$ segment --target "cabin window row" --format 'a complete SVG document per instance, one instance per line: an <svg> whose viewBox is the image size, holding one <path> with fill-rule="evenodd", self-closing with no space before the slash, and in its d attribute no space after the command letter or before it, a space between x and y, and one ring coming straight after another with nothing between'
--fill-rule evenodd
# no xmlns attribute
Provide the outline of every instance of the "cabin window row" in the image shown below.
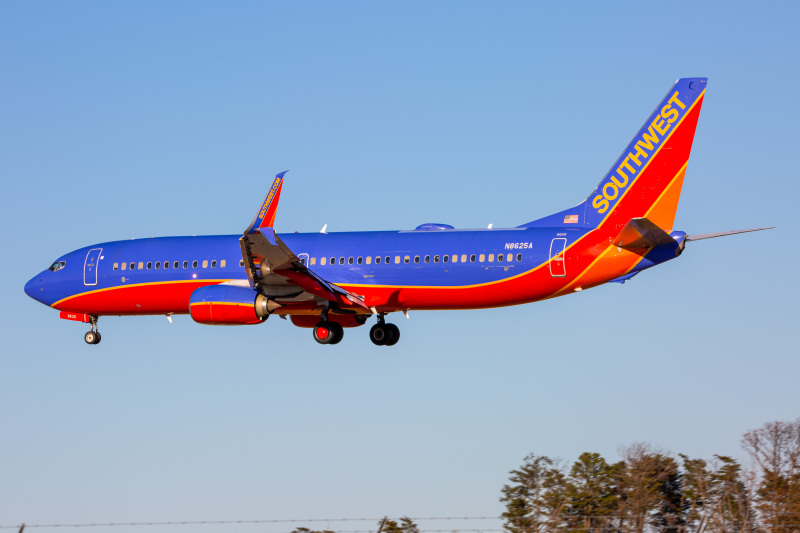
<svg viewBox="0 0 800 533"><path fill-rule="evenodd" d="M516 258L512 253L504 254L500 254L477 254L427 255L421 256L417 255L412 258L410 255L400 256L387 256L347 257L329 257L331 258L323 257L319 259L320 266L331 265L345 265L378 264L398 264L403 263L408 264L413 263L417 264L422 263L446 263L487 262L492 263L496 261L501 263L504 262L522 261L522 253L516 254ZM317 263L317 258L313 256L310 260L310 265L314 267Z"/></svg>
<svg viewBox="0 0 800 533"><path fill-rule="evenodd" d="M113 263L113 270L127 270L161 269L185 269L189 268L190 263L187 259L183 261L171 261L141 262L131 262ZM226 260L224 259L219 261L215 260L202 260L202 268L225 268L226 264ZM191 261L191 268L196 269L201 263L197 260Z"/></svg>

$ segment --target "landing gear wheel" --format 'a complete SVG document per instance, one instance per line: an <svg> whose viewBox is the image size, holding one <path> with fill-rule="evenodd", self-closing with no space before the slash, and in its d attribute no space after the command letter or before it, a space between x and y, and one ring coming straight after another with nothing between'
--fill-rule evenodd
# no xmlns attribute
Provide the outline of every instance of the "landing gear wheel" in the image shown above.
<svg viewBox="0 0 800 533"><path fill-rule="evenodd" d="M315 325L313 329L313 336L316 342L320 344L334 344L336 327L339 324L323 321Z"/></svg>
<svg viewBox="0 0 800 533"><path fill-rule="evenodd" d="M329 325L333 332L333 340L330 341L330 344L338 344L343 338L343 327L341 324L334 322L330 322Z"/></svg>
<svg viewBox="0 0 800 533"><path fill-rule="evenodd" d="M94 331L90 331L85 334L84 338L86 343L89 344L98 344L100 341L100 334Z"/></svg>
<svg viewBox="0 0 800 533"><path fill-rule="evenodd" d="M399 329L395 324L388 323L383 326L387 331L387 339L385 343L386 346L393 346L398 342L400 337L400 333Z"/></svg>
<svg viewBox="0 0 800 533"><path fill-rule="evenodd" d="M375 324L370 330L369 336L371 341L377 346L381 346L385 345L386 341L386 331L382 324Z"/></svg>

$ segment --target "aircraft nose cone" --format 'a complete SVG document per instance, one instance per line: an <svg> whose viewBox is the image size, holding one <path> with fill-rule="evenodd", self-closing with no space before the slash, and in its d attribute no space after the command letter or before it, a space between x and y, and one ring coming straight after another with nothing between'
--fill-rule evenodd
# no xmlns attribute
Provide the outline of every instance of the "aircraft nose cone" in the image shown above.
<svg viewBox="0 0 800 533"><path fill-rule="evenodd" d="M41 296L41 281L40 276L37 275L26 283L24 289L26 294L30 297L38 301L40 300Z"/></svg>

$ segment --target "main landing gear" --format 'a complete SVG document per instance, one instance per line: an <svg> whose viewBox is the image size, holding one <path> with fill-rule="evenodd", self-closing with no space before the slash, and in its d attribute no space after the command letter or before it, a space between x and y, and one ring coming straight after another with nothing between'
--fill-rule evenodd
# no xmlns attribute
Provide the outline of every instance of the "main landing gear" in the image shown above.
<svg viewBox="0 0 800 533"><path fill-rule="evenodd" d="M386 322L383 314L378 315L378 324L374 325L370 330L370 339L375 345L382 346L393 346L399 341L400 335L399 329L396 325Z"/></svg>
<svg viewBox="0 0 800 533"><path fill-rule="evenodd" d="M329 321L327 309L325 309L321 315L321 321L314 326L313 331L314 340L320 344L338 344L343 338L343 326L337 322Z"/></svg>
<svg viewBox="0 0 800 533"><path fill-rule="evenodd" d="M321 344L337 344L343 339L343 327L339 323L323 320L313 327L313 333L314 339Z"/></svg>
<svg viewBox="0 0 800 533"><path fill-rule="evenodd" d="M87 344L98 344L101 340L101 336L98 330L98 324L97 326L98 318L96 315L90 315L90 324L91 330L85 334L84 339Z"/></svg>
<svg viewBox="0 0 800 533"><path fill-rule="evenodd" d="M327 310L321 314L321 321L316 324L313 328L313 336L316 342L320 344L338 344L343 338L343 326L337 322L329 320ZM384 313L378 316L378 323L371 328L369 334L370 339L375 345L382 346L393 346L399 341L400 335L399 329L396 325L385 322Z"/></svg>

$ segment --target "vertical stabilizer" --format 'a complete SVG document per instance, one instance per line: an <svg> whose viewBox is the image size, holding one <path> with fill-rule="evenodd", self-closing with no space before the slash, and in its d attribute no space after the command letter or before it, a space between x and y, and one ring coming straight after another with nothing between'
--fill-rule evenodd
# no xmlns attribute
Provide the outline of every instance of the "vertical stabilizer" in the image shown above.
<svg viewBox="0 0 800 533"><path fill-rule="evenodd" d="M618 230L632 218L646 217L657 226L669 232L672 228L707 81L707 78L682 78L677 81L651 114L587 200L575 207L527 224L521 227L548 226L561 226L598 227L607 224Z"/></svg>

